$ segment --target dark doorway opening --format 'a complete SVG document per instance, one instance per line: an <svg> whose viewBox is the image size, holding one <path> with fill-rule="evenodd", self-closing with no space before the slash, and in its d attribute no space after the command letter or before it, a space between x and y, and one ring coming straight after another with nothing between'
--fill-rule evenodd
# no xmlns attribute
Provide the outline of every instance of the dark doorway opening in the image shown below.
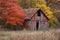
<svg viewBox="0 0 60 40"><path fill-rule="evenodd" d="M39 9L37 12L37 16L41 16L41 13Z"/></svg>
<svg viewBox="0 0 60 40"><path fill-rule="evenodd" d="M38 30L39 26L39 22L37 20L36 25L36 30Z"/></svg>

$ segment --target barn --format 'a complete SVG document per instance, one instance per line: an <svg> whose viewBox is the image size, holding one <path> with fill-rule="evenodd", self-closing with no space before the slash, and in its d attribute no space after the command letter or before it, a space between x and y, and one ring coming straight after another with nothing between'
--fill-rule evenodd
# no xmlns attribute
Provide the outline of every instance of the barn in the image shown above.
<svg viewBox="0 0 60 40"><path fill-rule="evenodd" d="M24 9L25 13L26 11L27 17L25 19L24 25L26 29L33 30L38 30L43 29L47 29L49 26L48 21L50 20L48 18L42 10L38 8L27 8L29 9Z"/></svg>

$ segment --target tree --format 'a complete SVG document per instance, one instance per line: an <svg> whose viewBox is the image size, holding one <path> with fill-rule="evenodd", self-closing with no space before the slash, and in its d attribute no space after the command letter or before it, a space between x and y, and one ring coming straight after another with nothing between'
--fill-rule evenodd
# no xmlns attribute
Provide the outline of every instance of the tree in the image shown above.
<svg viewBox="0 0 60 40"><path fill-rule="evenodd" d="M18 0L2 0L0 4L0 18L1 16L0 20L1 19L5 21L5 24L18 25L16 24L23 26L24 20L24 19L26 16L26 15L23 10L21 6L18 5Z"/></svg>
<svg viewBox="0 0 60 40"><path fill-rule="evenodd" d="M49 6L49 4L53 4L60 5L60 0L46 0L48 4Z"/></svg>
<svg viewBox="0 0 60 40"><path fill-rule="evenodd" d="M54 27L57 22L58 24L58 22L57 18L53 15L55 13L52 12L50 7L47 7L46 2L45 0L37 0L36 8L40 8L46 15L48 17L50 21L49 24L51 21L52 27L54 24Z"/></svg>
<svg viewBox="0 0 60 40"><path fill-rule="evenodd" d="M36 4L37 0L20 0L19 4L24 8L34 8Z"/></svg>
<svg viewBox="0 0 60 40"><path fill-rule="evenodd" d="M47 4L47 6L49 6L53 12L55 16L56 16L58 20L60 20L59 16L60 17L59 13L60 15L60 0L46 0Z"/></svg>

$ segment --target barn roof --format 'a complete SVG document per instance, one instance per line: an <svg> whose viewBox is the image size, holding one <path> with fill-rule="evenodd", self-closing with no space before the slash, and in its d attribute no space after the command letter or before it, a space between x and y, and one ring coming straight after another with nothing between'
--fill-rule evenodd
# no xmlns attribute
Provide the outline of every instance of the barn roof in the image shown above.
<svg viewBox="0 0 60 40"><path fill-rule="evenodd" d="M27 17L24 19L31 19L32 16L36 13L37 13L37 12L39 9L48 20L50 20L48 18L43 11L39 8L27 8L29 9L24 9L25 13L26 11Z"/></svg>

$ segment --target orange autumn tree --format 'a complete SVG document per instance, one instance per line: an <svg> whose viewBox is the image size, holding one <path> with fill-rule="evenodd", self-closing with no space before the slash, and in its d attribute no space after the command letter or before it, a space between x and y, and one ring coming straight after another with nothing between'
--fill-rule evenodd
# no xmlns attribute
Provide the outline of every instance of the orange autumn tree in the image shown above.
<svg viewBox="0 0 60 40"><path fill-rule="evenodd" d="M5 24L18 25L16 24L23 25L24 21L24 19L26 16L26 15L23 10L21 6L18 5L18 0L2 0L0 4L0 15L1 19L5 20Z"/></svg>

